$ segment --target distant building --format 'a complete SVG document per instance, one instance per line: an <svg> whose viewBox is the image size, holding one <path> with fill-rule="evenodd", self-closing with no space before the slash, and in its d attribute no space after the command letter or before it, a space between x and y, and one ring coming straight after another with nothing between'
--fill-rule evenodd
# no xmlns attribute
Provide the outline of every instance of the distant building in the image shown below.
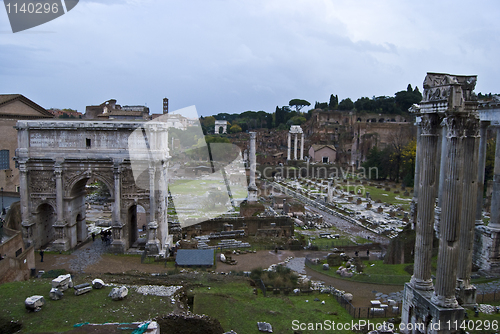
<svg viewBox="0 0 500 334"><path fill-rule="evenodd" d="M149 107L137 105L131 106L122 106L115 103L117 102L114 98L99 105L95 106L87 106L86 111L84 117L86 119L97 119L104 120L108 119L113 120L113 119L120 120L139 120L137 119L149 120L151 119Z"/></svg>
<svg viewBox="0 0 500 334"><path fill-rule="evenodd" d="M169 102L168 98L164 98L163 101L163 114L168 114L169 112Z"/></svg>
<svg viewBox="0 0 500 334"><path fill-rule="evenodd" d="M77 119L81 119L83 116L83 114L75 110L68 110L52 109L48 109L49 112L54 115L54 117L58 118Z"/></svg>
<svg viewBox="0 0 500 334"><path fill-rule="evenodd" d="M309 157L310 155L312 161L317 162L328 163L332 163L336 161L336 153L337 155L336 148L332 145L317 145L315 144L310 147L309 152Z"/></svg>
<svg viewBox="0 0 500 334"><path fill-rule="evenodd" d="M5 94L0 96L0 183L0 187L4 189L5 194L18 192L19 184L19 172L12 158L15 156L15 151L18 146L18 141L17 130L13 128L18 120L49 118L55 117L45 109L29 99L20 94Z"/></svg>

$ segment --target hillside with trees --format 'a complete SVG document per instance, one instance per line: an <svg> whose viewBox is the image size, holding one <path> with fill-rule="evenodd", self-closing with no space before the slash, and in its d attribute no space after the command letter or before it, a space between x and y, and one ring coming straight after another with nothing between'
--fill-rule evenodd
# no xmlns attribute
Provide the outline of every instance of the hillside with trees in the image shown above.
<svg viewBox="0 0 500 334"><path fill-rule="evenodd" d="M417 87L413 88L410 83L406 89L395 93L394 96L362 97L353 102L352 98L347 97L339 101L338 95L331 94L328 102L315 102L314 108L307 111L302 111L307 107L312 106L310 102L304 99L297 98L291 99L287 105L276 107L273 113L262 111L247 111L232 114L226 113L221 113L211 116L200 118L201 123L205 134L213 133L213 129L215 120L224 120L228 122L228 131L231 133L244 132L255 129L263 128L283 130L289 129L291 125L300 125L306 122L311 116L313 110L334 111L354 111L358 113L371 113L403 115L408 113L408 109L412 104L421 102L422 95Z"/></svg>

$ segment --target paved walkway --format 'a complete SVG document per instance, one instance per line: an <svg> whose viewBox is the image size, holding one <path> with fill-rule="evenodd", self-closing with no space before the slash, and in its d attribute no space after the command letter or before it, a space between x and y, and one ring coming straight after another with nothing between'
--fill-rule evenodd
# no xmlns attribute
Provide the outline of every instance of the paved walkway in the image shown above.
<svg viewBox="0 0 500 334"><path fill-rule="evenodd" d="M106 252L106 246L100 239L96 239L94 242L90 242L72 253L72 257L69 261L69 267L70 271L79 273L83 273L86 267L97 263L101 260L102 254Z"/></svg>

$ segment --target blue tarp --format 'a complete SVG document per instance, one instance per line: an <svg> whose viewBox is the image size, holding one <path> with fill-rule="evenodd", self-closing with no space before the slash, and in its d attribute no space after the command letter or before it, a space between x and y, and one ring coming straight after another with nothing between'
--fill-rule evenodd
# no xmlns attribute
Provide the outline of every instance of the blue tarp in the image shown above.
<svg viewBox="0 0 500 334"><path fill-rule="evenodd" d="M207 249L203 250L197 249L178 249L176 257L176 264L179 266L214 266L214 249Z"/></svg>

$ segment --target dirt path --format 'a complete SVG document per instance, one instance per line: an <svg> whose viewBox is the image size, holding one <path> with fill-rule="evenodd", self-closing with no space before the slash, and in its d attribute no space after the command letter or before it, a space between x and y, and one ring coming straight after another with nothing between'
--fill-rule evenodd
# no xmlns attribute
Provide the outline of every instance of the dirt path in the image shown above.
<svg viewBox="0 0 500 334"><path fill-rule="evenodd" d="M57 254L46 252L44 256L44 262L40 262L40 257L37 251L35 253L36 269L45 271L46 272L52 269L64 269L72 273L86 273L90 274L109 273L123 273L129 271L136 270L140 272L151 273L164 273L172 269L165 268L163 263L146 263L142 264L140 256L114 255L106 253L106 247L101 242L99 238L93 242L91 241L81 247L70 255Z"/></svg>
<svg viewBox="0 0 500 334"><path fill-rule="evenodd" d="M52 269L64 269L72 273L98 274L109 273L115 274L136 271L147 273L166 273L169 269L162 264L148 263L142 264L139 256L105 254L105 248L97 238L95 242L90 242L69 255L45 253L44 262L40 262L39 254L35 253L37 270L48 271ZM327 285L354 294L353 306L369 306L369 301L376 298L376 293L387 294L403 290L403 286L382 285L354 282L335 278L310 269L300 264L298 270L303 271L314 280L322 281ZM309 256L316 256L325 255L317 252L281 250L277 252L264 250L259 252L232 256L238 263L234 265L223 264L217 259L216 272L249 271L257 267L267 268L271 265L282 262L291 257L299 259Z"/></svg>

